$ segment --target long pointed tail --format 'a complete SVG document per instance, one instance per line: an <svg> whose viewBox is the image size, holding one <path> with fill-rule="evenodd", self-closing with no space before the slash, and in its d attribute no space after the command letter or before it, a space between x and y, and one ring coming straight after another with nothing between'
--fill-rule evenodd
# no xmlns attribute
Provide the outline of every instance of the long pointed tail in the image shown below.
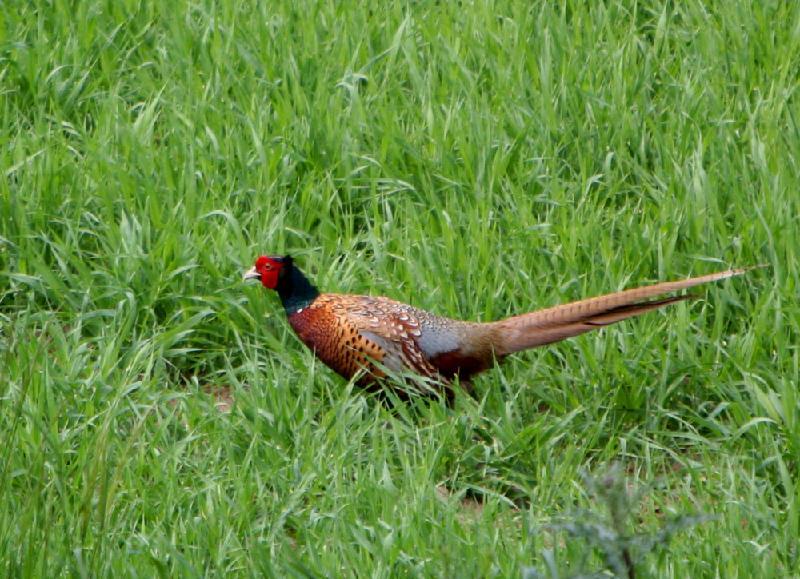
<svg viewBox="0 0 800 579"><path fill-rule="evenodd" d="M744 274L752 268L730 270L677 281L665 282L578 301L508 318L494 323L494 346L496 355L503 355L556 342L654 310L696 296L690 295L673 296L657 299L649 299L706 283L717 281Z"/></svg>

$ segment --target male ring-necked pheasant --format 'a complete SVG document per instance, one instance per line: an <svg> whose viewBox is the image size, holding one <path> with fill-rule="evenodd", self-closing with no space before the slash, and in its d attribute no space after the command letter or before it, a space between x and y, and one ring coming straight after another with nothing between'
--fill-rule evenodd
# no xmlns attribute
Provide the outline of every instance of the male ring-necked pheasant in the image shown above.
<svg viewBox="0 0 800 579"><path fill-rule="evenodd" d="M416 374L444 388L450 398L452 392L450 386L455 378L463 385L474 375L487 369L511 353L552 343L596 329L694 296L688 295L658 297L676 291L742 274L746 269L735 269L682 280L656 284L565 304L488 323L467 322L439 316L385 297L320 293L288 256L259 256L253 268L244 274L244 279L259 279L263 286L278 292L291 326L302 341L328 366L348 380L363 371L357 382L366 387L374 386L377 379L385 377L385 371Z"/></svg>

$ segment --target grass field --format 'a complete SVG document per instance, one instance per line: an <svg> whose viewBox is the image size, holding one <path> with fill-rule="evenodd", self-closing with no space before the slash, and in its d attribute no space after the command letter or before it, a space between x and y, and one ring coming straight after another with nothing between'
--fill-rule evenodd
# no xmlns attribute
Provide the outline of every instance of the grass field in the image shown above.
<svg viewBox="0 0 800 579"><path fill-rule="evenodd" d="M669 546L637 562L640 577L787 577L800 569L800 350L800 232L800 5L793 2L569 2L486 1L377 3L292 1L13 0L3 3L0 31L0 576L400 576L519 577L554 561L563 573L602 568L602 556L585 542L549 525L603 509L582 484L581 472L600 474L617 462L629 486L646 489L629 531L651 530L679 515L704 513L712 518L676 534ZM277 297L240 279L257 254L287 251L328 291L383 294L448 316L487 320L644 283L760 263L770 267L699 290L703 299L514 358L476 381L477 399L459 395L453 410L437 400L388 409L317 363L288 329Z"/></svg>

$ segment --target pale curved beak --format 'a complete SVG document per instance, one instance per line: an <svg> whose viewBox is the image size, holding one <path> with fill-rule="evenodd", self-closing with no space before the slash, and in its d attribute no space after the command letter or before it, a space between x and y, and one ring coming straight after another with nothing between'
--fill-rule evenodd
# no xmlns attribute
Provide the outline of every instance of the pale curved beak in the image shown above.
<svg viewBox="0 0 800 579"><path fill-rule="evenodd" d="M243 275L242 279L243 281L247 281L251 279L260 279L261 275L257 272L255 266L254 267L246 271Z"/></svg>

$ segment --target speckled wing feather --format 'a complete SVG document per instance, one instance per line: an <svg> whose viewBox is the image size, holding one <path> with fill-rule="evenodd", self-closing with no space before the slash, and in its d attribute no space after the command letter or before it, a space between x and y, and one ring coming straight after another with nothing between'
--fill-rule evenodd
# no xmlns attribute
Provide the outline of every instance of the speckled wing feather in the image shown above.
<svg viewBox="0 0 800 579"><path fill-rule="evenodd" d="M383 368L396 372L412 372L426 378L438 378L438 373L419 346L418 340L422 332L420 317L430 314L388 298L352 295L322 294L310 306L290 316L290 322L302 341L314 351L320 359L344 377L351 378L360 370L366 370L367 378L384 376Z"/></svg>

